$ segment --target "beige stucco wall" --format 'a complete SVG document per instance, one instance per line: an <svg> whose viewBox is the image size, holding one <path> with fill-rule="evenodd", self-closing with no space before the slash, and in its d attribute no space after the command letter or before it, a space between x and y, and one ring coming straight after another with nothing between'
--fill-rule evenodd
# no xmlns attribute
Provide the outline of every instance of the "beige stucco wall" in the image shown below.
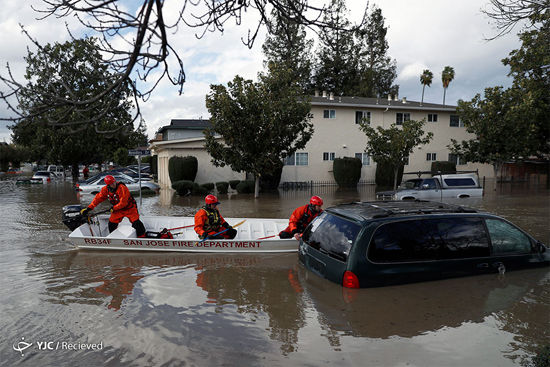
<svg viewBox="0 0 550 367"><path fill-rule="evenodd" d="M333 181L332 167L333 161L323 161L323 152L334 152L336 157L355 157L355 153L363 153L367 142L366 135L359 129L359 125L355 123L355 111L371 111L371 126L375 127L380 126L387 128L396 121L396 112L409 112L411 120L420 120L427 117L428 113L436 113L438 117L438 122L426 122L424 130L435 134L432 140L428 145L418 147L409 158L409 165L405 167L405 172L430 170L432 161L426 161L426 153L436 153L436 160L446 161L450 152L447 147L451 142L451 138L461 141L473 137L471 134L467 133L464 127L453 127L449 126L451 113L443 111L415 111L404 106L400 109L375 108L327 106L312 106L313 117L311 121L314 127L314 134L304 149L297 152L308 152L308 166L284 166L281 182L290 181ZM480 176L492 176L492 167L488 165L470 164L464 165L458 165L457 170L480 170ZM364 165L362 169L361 180L373 182L375 177L376 163L371 160L370 165ZM336 114L335 119L323 118L324 109L334 109Z"/></svg>
<svg viewBox="0 0 550 367"><path fill-rule="evenodd" d="M171 188L171 182L168 171L168 163L170 158L174 156L196 156L198 163L198 169L195 181L200 184L204 183L235 180L242 180L246 177L244 173L233 172L229 166L221 167L215 167L211 162L211 158L204 148L204 138L198 138L196 139L166 141L153 143L151 147L153 154L158 154L158 182L161 188Z"/></svg>
<svg viewBox="0 0 550 367"><path fill-rule="evenodd" d="M355 122L355 111L369 111L371 115L371 127L381 126L387 128L396 121L396 112L410 113L411 120L427 119L428 113L437 113L438 122L426 122L424 130L435 134L429 145L417 147L409 158L409 165L405 166L405 172L430 171L432 161L426 161L426 153L436 153L436 161L446 161L450 152L447 147L451 142L451 138L460 141L473 138L464 127L450 127L450 115L456 113L452 107L444 107L429 110L410 107L405 104L387 108L382 103L378 106L340 105L335 101L325 105L313 105L311 111L314 134L304 149L299 152L308 152L308 166L284 166L281 182L323 181L334 182L332 170L333 161L323 161L323 152L334 152L336 157L355 157L355 153L363 153L368 139ZM179 140L156 142L151 147L153 154L158 154L159 174L159 184L164 188L172 186L168 174L168 161L170 157L192 155L198 158L198 170L196 182L200 183L246 179L245 173L234 172L228 167L215 167L210 161L210 157L204 148L204 137ZM456 166L458 170L479 170L479 176L492 177L493 171L490 165L468 163L470 164ZM364 165L362 169L361 180L374 183L376 164L371 158L370 165ZM323 118L323 109L334 109L336 114L334 119Z"/></svg>

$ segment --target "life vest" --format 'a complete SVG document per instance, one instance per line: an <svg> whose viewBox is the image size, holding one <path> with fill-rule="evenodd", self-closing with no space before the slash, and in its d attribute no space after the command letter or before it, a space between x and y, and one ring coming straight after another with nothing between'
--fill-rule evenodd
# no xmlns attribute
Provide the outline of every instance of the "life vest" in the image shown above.
<svg viewBox="0 0 550 367"><path fill-rule="evenodd" d="M217 231L222 224L222 222L221 217L219 211L217 209L209 208L205 206L201 208L206 212L207 219L204 224L204 229L206 232Z"/></svg>
<svg viewBox="0 0 550 367"><path fill-rule="evenodd" d="M121 182L117 182L115 189L111 190L110 186L109 188L108 186L107 198L109 201L113 206L117 205L120 201L121 199L119 195L118 190L120 186L123 186L128 190L125 184ZM134 198L130 192L129 194L128 203L126 207L118 209L123 210L130 209L137 206L136 202Z"/></svg>
<svg viewBox="0 0 550 367"><path fill-rule="evenodd" d="M304 231L307 226L319 213L315 213L311 210L311 206L312 205L308 204L306 209L301 217L297 223L297 229L299 233L305 232Z"/></svg>

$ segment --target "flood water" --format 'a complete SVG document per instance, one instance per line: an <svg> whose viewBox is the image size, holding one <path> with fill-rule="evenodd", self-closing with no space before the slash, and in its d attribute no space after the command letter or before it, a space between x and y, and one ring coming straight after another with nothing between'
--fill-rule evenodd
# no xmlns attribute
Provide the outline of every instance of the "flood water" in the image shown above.
<svg viewBox="0 0 550 367"><path fill-rule="evenodd" d="M90 203L91 197L78 198L68 182L55 184L23 186L0 186L0 275L3 280L0 301L0 366L387 366L526 366L541 346L550 344L550 269L546 268L370 289L347 290L306 271L297 261L297 254L235 255L135 252L76 251L67 240L69 232L61 222L61 206L73 203ZM496 213L512 221L546 244L550 244L550 192L547 188L520 184L505 184L495 192L488 190L482 199L461 199L459 203ZM323 196L326 207L345 202L374 199L374 186L362 186L356 191L341 191L332 187L264 194L257 201L250 195L220 195L222 215L227 217L287 218L294 208L305 203L312 194ZM203 198L176 196L168 191L143 198L140 215L193 215Z"/></svg>

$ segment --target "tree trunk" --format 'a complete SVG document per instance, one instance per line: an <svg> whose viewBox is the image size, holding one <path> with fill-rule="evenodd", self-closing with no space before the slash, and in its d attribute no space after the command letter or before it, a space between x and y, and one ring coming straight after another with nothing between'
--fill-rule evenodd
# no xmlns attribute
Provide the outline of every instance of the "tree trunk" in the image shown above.
<svg viewBox="0 0 550 367"><path fill-rule="evenodd" d="M258 174L256 175L255 176L255 184L254 197L257 198L259 197L260 181L260 175Z"/></svg>
<svg viewBox="0 0 550 367"><path fill-rule="evenodd" d="M443 107L445 104L445 100L446 92L446 88L444 88L443 103Z"/></svg>
<svg viewBox="0 0 550 367"><path fill-rule="evenodd" d="M424 104L423 103L423 101L424 95L425 85L423 85L422 93L421 104L420 105Z"/></svg>
<svg viewBox="0 0 550 367"><path fill-rule="evenodd" d="M72 179L73 183L77 183L79 178L79 168L78 163L73 163L71 167L71 169Z"/></svg>
<svg viewBox="0 0 550 367"><path fill-rule="evenodd" d="M494 186L493 190L496 191L497 189L497 187L498 173L502 164L499 162L495 162L493 163L494 177Z"/></svg>
<svg viewBox="0 0 550 367"><path fill-rule="evenodd" d="M394 179L393 190L396 190L397 188L397 179L399 170L399 166L396 167L398 168L394 168Z"/></svg>

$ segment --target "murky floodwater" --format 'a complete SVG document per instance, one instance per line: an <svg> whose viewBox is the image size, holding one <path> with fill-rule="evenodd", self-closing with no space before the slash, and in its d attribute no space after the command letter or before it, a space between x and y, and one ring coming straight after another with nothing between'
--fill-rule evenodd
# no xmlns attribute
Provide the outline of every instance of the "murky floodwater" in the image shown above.
<svg viewBox="0 0 550 367"><path fill-rule="evenodd" d="M219 366L517 366L527 363L539 347L550 343L550 272L547 268L371 289L350 291L319 278L299 265L296 254L241 255L87 252L74 250L66 239L69 232L60 221L61 206L79 201L68 183L0 189L0 276L4 279L0 301L0 365L41 366ZM504 216L546 243L550 243L550 193L548 189L515 184L502 186L497 193L487 190L484 199L467 199L458 202ZM311 191L294 191L263 195L258 201L248 195L222 195L221 213L227 217L288 217L293 209L307 201ZM165 192L158 196L144 197L140 213L147 215L192 215L201 204L201 198L181 198ZM341 203L374 198L374 187L367 186L353 192L324 187L313 191L325 199L325 207Z"/></svg>

